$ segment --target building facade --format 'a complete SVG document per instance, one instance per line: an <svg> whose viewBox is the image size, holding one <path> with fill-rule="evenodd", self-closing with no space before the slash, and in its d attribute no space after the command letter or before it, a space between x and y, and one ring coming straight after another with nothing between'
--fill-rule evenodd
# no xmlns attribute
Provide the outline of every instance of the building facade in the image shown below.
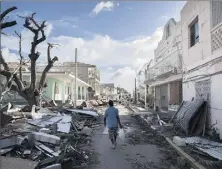
<svg viewBox="0 0 222 169"><path fill-rule="evenodd" d="M100 92L101 98L107 100L107 101L110 100L119 100L119 97L117 93L118 93L117 88L118 87L115 87L114 83L107 83L105 84L101 84L100 87Z"/></svg>
<svg viewBox="0 0 222 169"><path fill-rule="evenodd" d="M58 103L64 103L68 100L70 99L75 100L75 95L76 97L77 105L80 105L83 101L87 100L87 94L88 94L87 90L90 85L78 78L75 80L77 80L76 87L76 92L74 83L75 79L75 76L69 73L65 72L55 72L49 71L51 72L48 72L46 80L47 86L44 90L43 93L44 97L55 101ZM23 79L29 84L31 79L30 78L30 72L23 72ZM41 76L42 72L37 72L37 86L38 86Z"/></svg>
<svg viewBox="0 0 222 169"><path fill-rule="evenodd" d="M83 81L90 85L91 89L92 90L88 90L87 88L88 94L88 98L89 100L94 99L98 99L100 94L100 72L96 65L87 64L85 63L77 62L77 77ZM65 63L58 64L54 66L53 65L52 71L56 72L57 71L61 71L68 72L74 75L75 75L75 62L63 62ZM41 71L43 70L45 66L38 66L38 70Z"/></svg>
<svg viewBox="0 0 222 169"><path fill-rule="evenodd" d="M183 68L184 73L183 80L183 100L191 102L192 98L199 99L203 99L207 101L209 106L208 111L208 126L212 126L220 136L222 139L222 101L220 97L222 94L221 85L222 87L222 1L188 1L185 5L181 12L182 43L183 52L183 59L184 63Z"/></svg>
<svg viewBox="0 0 222 169"><path fill-rule="evenodd" d="M145 71L145 82L146 86L147 96L150 96L150 99L152 98L151 96L154 95L154 108L161 110L175 110L179 106L182 99L182 64L181 59L182 55L181 44L181 23L175 21L172 17L166 24L164 28L162 39L158 44L158 46L154 52L154 59L152 65L149 69Z"/></svg>

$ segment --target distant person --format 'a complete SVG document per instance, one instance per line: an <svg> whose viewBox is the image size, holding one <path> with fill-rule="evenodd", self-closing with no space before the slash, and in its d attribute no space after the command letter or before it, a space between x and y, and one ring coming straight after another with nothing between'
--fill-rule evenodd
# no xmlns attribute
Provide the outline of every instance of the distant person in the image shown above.
<svg viewBox="0 0 222 169"><path fill-rule="evenodd" d="M117 144L116 139L117 139L118 131L118 124L120 128L123 128L121 122L120 123L119 113L118 109L114 107L113 101L111 99L109 102L109 108L106 109L104 117L104 126L106 126L106 120L108 123L108 127L109 137L111 141L112 145L112 148L115 149Z"/></svg>

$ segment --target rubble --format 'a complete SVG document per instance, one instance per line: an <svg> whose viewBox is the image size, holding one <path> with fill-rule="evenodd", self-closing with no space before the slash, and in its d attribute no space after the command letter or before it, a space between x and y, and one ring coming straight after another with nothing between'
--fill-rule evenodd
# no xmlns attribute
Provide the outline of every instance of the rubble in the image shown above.
<svg viewBox="0 0 222 169"><path fill-rule="evenodd" d="M19 168L25 168L24 164L28 166L34 164L34 167L27 167L31 169L60 169L67 163L72 163L72 166L84 164L91 156L81 149L82 145L88 145L90 141L89 137L92 133L92 126L96 124L94 122L99 115L95 111L87 110L81 110L73 108L64 108L59 111L54 112L47 108L42 108L38 109L35 105L30 112L23 112L24 108L12 108L11 104L9 104L2 109L1 110L1 119L4 119L3 126L1 130L0 145L0 153L2 157L7 156L4 160L7 161L10 159L16 163L18 163ZM9 120L5 120L6 115ZM10 168L16 168L15 166Z"/></svg>
<svg viewBox="0 0 222 169"><path fill-rule="evenodd" d="M60 144L60 138L56 136L50 134L39 132L34 132L30 134L33 134L35 140L47 143L50 143L56 145Z"/></svg>
<svg viewBox="0 0 222 169"><path fill-rule="evenodd" d="M62 169L61 164L55 164L48 166L42 169Z"/></svg>
<svg viewBox="0 0 222 169"><path fill-rule="evenodd" d="M129 108L134 112L134 116L140 115L142 121L147 123L153 131L158 133L168 139L172 143L172 147L180 147L181 151L188 153L187 156L192 157L195 164L198 163L208 168L217 169L222 168L222 158L221 143L212 141L206 139L207 133L206 131L207 127L207 123L206 119L207 115L207 110L208 110L206 101L200 100L194 100L190 101L183 101L176 112L171 114L171 112L165 113L149 110L153 113L142 114L142 109L131 107ZM185 137L190 136L187 138Z"/></svg>

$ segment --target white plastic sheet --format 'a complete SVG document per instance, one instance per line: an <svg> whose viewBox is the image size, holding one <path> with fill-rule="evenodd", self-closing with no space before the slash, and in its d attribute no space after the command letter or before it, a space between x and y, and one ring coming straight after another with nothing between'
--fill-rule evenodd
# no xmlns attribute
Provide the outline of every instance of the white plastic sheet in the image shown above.
<svg viewBox="0 0 222 169"><path fill-rule="evenodd" d="M120 129L119 132L119 137L121 140L125 140L125 134L123 129Z"/></svg>
<svg viewBox="0 0 222 169"><path fill-rule="evenodd" d="M103 134L108 134L108 127L106 126L103 132Z"/></svg>

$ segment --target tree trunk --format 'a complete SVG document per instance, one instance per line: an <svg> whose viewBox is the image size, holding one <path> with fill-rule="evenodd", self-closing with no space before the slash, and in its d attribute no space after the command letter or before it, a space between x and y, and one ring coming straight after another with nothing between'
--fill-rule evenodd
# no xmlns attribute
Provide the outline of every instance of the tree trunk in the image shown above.
<svg viewBox="0 0 222 169"><path fill-rule="evenodd" d="M37 91L35 91L32 95L30 94L28 89L26 89L26 90L22 92L19 92L17 93L27 101L28 105L26 106L25 107L23 111L30 112L32 108L33 105L39 106L40 104L39 96L39 92Z"/></svg>

